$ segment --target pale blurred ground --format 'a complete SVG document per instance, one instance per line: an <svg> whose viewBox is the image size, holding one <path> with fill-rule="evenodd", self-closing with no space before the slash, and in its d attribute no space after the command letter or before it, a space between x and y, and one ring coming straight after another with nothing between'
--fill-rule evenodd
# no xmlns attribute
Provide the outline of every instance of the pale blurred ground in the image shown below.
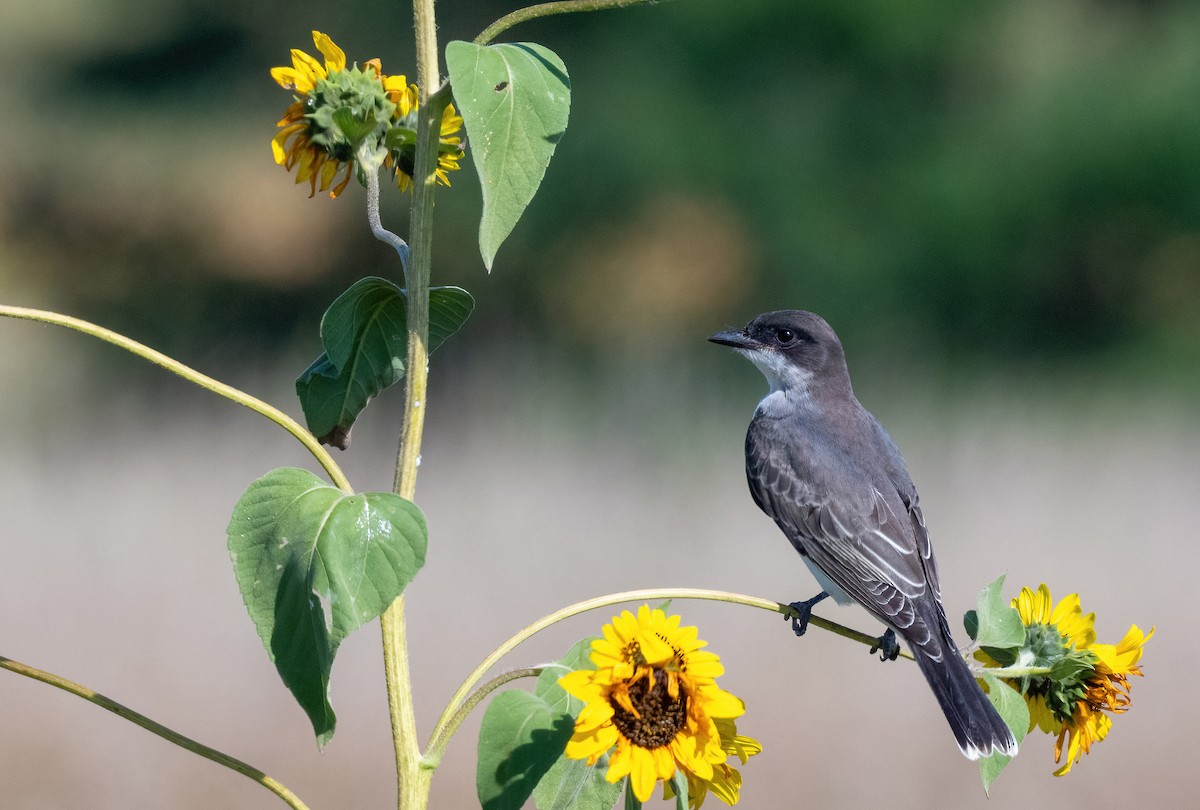
<svg viewBox="0 0 1200 810"><path fill-rule="evenodd" d="M744 608L686 601L674 604L728 664L723 684L748 703L741 730L762 740L765 751L744 768L743 808L1193 807L1191 753L1198 706L1191 679L1200 666L1190 624L1200 555L1200 421L1193 410L1156 397L996 380L952 395L918 387L872 388L863 377L859 392L896 435L914 471L939 554L949 612L960 617L981 586L1006 571L1012 588L1047 580L1057 597L1077 589L1097 616L1100 639L1116 642L1132 622L1159 626L1134 689L1134 707L1066 780L1052 777L1052 738L1036 735L985 800L974 765L962 760L916 669L907 663L879 664L860 647L817 631L796 641L781 618ZM334 665L332 699L340 721L332 745L318 754L309 725L273 671L241 603L227 557L224 530L230 508L247 483L274 466L307 463L296 443L268 422L178 381L158 379L141 392L121 393L119 379L85 372L99 356L116 376L137 366L81 338L28 324L0 322L0 416L8 426L0 466L0 653L84 683L180 731L267 770L316 808L393 807L393 778L377 622L348 639ZM717 350L695 368L619 373L576 392L552 393L568 371L536 353L436 362L418 500L429 516L429 562L409 590L411 648L423 734L464 675L504 637L561 605L608 592L659 585L719 588L786 600L811 596L814 583L786 541L750 501L742 476L742 430L764 385L751 368L719 385L704 382L713 368L743 362ZM73 808L274 808L282 805L263 789L64 692L0 671L0 807L10 810ZM341 462L360 489L388 488L397 412L394 399L371 406ZM434 782L433 808L470 808L474 804L475 716L455 739ZM611 615L598 611L534 639L508 660L513 667L549 660ZM258 375L234 381L291 409L290 383L301 358L276 357ZM860 610L827 608L821 614L873 632ZM484 346L498 336L468 332L463 339Z"/></svg>

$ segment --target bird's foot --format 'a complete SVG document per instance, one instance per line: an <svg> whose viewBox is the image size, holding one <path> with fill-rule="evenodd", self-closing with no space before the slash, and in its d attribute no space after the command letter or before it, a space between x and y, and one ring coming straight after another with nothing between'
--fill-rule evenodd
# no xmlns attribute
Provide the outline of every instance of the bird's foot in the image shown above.
<svg viewBox="0 0 1200 810"><path fill-rule="evenodd" d="M873 654L879 650L881 661L896 660L900 651L900 646L892 629L888 628L883 635L878 638L875 645L870 648L869 652Z"/></svg>
<svg viewBox="0 0 1200 810"><path fill-rule="evenodd" d="M813 607L830 595L824 591L814 597L807 600L790 603L788 606L796 611L798 615L791 617L792 628L796 636L801 636L805 634L811 617Z"/></svg>

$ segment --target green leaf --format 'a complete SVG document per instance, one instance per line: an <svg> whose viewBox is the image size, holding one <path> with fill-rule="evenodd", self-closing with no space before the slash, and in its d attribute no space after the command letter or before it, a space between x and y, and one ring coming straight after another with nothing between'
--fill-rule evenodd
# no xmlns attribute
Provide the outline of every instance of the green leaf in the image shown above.
<svg viewBox="0 0 1200 810"><path fill-rule="evenodd" d="M490 272L496 254L538 189L554 151L567 126L570 104L570 83L565 66L556 54L539 44L523 43L481 46L460 40L447 44L446 60L455 99L467 130L469 150L481 181L483 208L479 236L480 250L485 265Z"/></svg>
<svg viewBox="0 0 1200 810"><path fill-rule="evenodd" d="M623 780L625 787L625 799L624 806L625 810L642 810L643 806L642 802L638 800L633 791L632 787L628 778Z"/></svg>
<svg viewBox="0 0 1200 810"><path fill-rule="evenodd" d="M1025 639L1025 629L1019 614L1003 596L1001 591L1005 577L1002 575L979 593L976 613L978 626L976 640L981 646L1004 649L1022 646Z"/></svg>
<svg viewBox="0 0 1200 810"><path fill-rule="evenodd" d="M352 151L357 148L363 139L377 128L378 123L373 114L367 114L364 119L359 119L351 109L343 107L335 110L332 115L333 121L349 142Z"/></svg>
<svg viewBox="0 0 1200 810"><path fill-rule="evenodd" d="M403 377L407 350L407 301L405 291L383 278L366 277L355 283L334 301L322 318L320 330L324 351L297 380L296 387L309 429L322 442L344 449L350 445L350 431L357 417L373 397ZM430 289L429 310L429 336L431 352L461 327L473 310L474 301L466 291L456 287L436 287Z"/></svg>
<svg viewBox="0 0 1200 810"><path fill-rule="evenodd" d="M591 643L599 637L587 637L575 643L561 660L546 666L538 678L534 692L556 711L576 716L585 703L572 696L560 687L557 682L559 678L572 671L595 668L590 659Z"/></svg>
<svg viewBox="0 0 1200 810"><path fill-rule="evenodd" d="M1017 743L1021 743L1029 731L1030 714L1027 704L1022 694L994 675L985 672L982 676L988 687L988 698L1012 732ZM980 772L985 792L989 791L991 785L1012 758L1003 754L994 754L980 759Z"/></svg>
<svg viewBox="0 0 1200 810"><path fill-rule="evenodd" d="M586 761L560 756L539 782L533 793L534 804L540 810L610 810L620 798L622 787L620 783L609 783L606 778L610 759L607 753L600 756L595 764L589 766ZM556 683L559 678L571 671L595 668L590 660L591 644L595 637L589 637L577 642L560 661L546 667L538 678L535 694L542 698L552 710L576 717L583 706L583 701L570 695Z"/></svg>
<svg viewBox="0 0 1200 810"><path fill-rule="evenodd" d="M555 711L539 696L520 690L508 690L496 695L488 706L482 721L478 743L477 792L483 810L520 810L543 776L559 758L573 733L574 721L570 715Z"/></svg>
<svg viewBox="0 0 1200 810"><path fill-rule="evenodd" d="M976 640L978 629L978 613L973 609L967 611L964 615L964 625L966 632L970 639Z"/></svg>
<svg viewBox="0 0 1200 810"><path fill-rule="evenodd" d="M1095 654L1087 651L1073 650L1051 664L1050 680L1056 683L1068 682L1075 683L1081 673L1089 672L1095 667L1096 659Z"/></svg>
<svg viewBox="0 0 1200 810"><path fill-rule="evenodd" d="M391 493L344 494L307 470L280 467L249 485L235 506L227 531L228 545L237 581L247 608L268 653L283 680L312 721L319 745L324 746L333 735L336 719L327 697L330 672L338 645L352 631L381 614L399 595L424 563L427 537L425 519L416 505Z"/></svg>

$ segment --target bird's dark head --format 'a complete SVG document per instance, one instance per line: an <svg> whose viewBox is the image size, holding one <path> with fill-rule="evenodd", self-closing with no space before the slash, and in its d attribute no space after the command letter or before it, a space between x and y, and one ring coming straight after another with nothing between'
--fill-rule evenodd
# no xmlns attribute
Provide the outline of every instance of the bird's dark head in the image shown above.
<svg viewBox="0 0 1200 810"><path fill-rule="evenodd" d="M836 334L824 319L809 311L785 310L762 314L750 321L742 330L719 332L707 338L712 342L732 347L752 361L766 377L773 391L807 390L810 381L815 378L848 380L842 346Z"/></svg>

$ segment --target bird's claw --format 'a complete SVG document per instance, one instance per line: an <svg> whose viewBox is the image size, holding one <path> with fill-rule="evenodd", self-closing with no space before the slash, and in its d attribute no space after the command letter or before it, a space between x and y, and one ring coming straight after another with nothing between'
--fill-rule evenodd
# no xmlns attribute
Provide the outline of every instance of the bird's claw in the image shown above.
<svg viewBox="0 0 1200 810"><path fill-rule="evenodd" d="M870 648L869 652L873 654L879 650L881 661L896 660L900 652L900 646L892 629L888 628L883 635L876 640L877 643Z"/></svg>
<svg viewBox="0 0 1200 810"><path fill-rule="evenodd" d="M806 632L811 617L813 606L829 596L828 592L823 592L814 597L807 600L790 603L789 607L796 611L797 615L790 617L793 630L796 636L803 636Z"/></svg>

